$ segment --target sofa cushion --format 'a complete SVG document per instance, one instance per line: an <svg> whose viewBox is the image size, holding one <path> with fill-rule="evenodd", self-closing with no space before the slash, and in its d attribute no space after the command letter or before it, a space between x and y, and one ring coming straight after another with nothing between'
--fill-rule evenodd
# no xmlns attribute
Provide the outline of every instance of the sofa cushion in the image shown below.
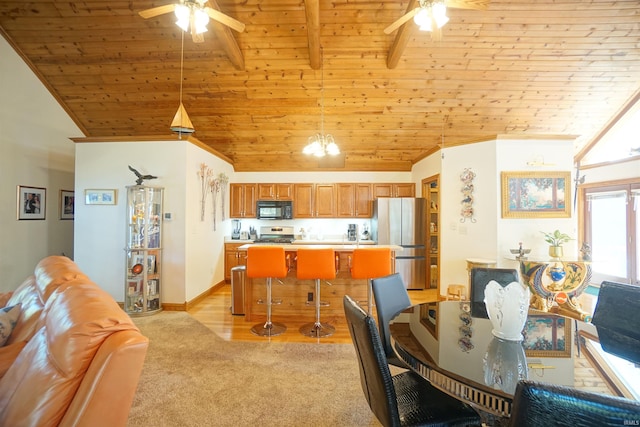
<svg viewBox="0 0 640 427"><path fill-rule="evenodd" d="M7 342L8 345L18 341L28 341L34 335L37 326L40 320L40 315L44 307L44 302L42 301L36 288L36 278L32 275L27 278L13 293L11 297L7 302L7 306L15 305L21 303L21 312L17 324Z"/></svg>
<svg viewBox="0 0 640 427"><path fill-rule="evenodd" d="M43 259L36 265L35 272L36 282L38 291L43 302L45 303L53 292L61 285L70 281L79 280L86 282L91 281L79 268L72 260L64 256L50 256Z"/></svg>
<svg viewBox="0 0 640 427"><path fill-rule="evenodd" d="M0 308L0 347L5 345L11 334L13 330L20 315L21 309L21 304L16 304L16 305Z"/></svg>
<svg viewBox="0 0 640 427"><path fill-rule="evenodd" d="M0 425L16 425L18 421L23 425L57 426L70 404L96 352L104 340L116 331L138 329L110 295L91 282L85 283L71 283L60 286L48 300L42 315L44 322L24 348L0 382Z"/></svg>
<svg viewBox="0 0 640 427"><path fill-rule="evenodd" d="M12 344L5 345L5 346L0 348L0 378L2 378L11 366L26 344L26 341L20 341Z"/></svg>
<svg viewBox="0 0 640 427"><path fill-rule="evenodd" d="M13 292L2 292L4 293L0 293L0 307L4 307L7 306L7 303L12 296L13 294Z"/></svg>

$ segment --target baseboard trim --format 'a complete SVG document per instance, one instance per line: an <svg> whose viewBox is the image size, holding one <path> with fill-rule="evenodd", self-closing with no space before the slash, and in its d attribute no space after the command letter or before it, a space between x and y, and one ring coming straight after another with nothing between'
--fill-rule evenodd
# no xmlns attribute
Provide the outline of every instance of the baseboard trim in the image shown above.
<svg viewBox="0 0 640 427"><path fill-rule="evenodd" d="M217 290L226 284L224 280L222 280L200 294L191 300L183 303L162 303L163 310L172 311L187 311L192 308L196 305L201 302Z"/></svg>

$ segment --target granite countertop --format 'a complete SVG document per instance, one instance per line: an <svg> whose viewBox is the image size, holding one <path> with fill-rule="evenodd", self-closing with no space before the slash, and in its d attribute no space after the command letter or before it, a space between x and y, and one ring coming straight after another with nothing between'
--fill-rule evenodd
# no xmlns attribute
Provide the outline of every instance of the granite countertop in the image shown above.
<svg viewBox="0 0 640 427"><path fill-rule="evenodd" d="M329 238L320 240L316 239L297 239L293 241L293 244L298 245L346 245L357 246L358 242L354 241L350 241L341 239L333 239ZM370 240L360 240L359 245L375 245L377 242Z"/></svg>

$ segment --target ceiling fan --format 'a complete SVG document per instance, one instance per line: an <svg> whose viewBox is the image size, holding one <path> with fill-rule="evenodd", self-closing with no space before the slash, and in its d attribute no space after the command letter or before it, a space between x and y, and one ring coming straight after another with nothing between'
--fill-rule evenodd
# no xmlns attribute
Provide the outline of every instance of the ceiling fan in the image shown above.
<svg viewBox="0 0 640 427"><path fill-rule="evenodd" d="M413 18L421 31L432 32L432 38L439 38L441 28L447 23L449 19L446 15L446 11L447 7L452 8L482 10L486 10L491 0L419 0L419 5L411 10L383 30L387 34L391 33Z"/></svg>
<svg viewBox="0 0 640 427"><path fill-rule="evenodd" d="M177 18L176 24L185 31L191 30L192 40L198 44L204 41L203 33L207 31L207 25L210 18L223 24L238 32L242 32L245 28L245 24L209 6L204 6L209 2L206 0L180 0L179 3L160 6L139 12L140 16L146 19L169 13L174 12Z"/></svg>

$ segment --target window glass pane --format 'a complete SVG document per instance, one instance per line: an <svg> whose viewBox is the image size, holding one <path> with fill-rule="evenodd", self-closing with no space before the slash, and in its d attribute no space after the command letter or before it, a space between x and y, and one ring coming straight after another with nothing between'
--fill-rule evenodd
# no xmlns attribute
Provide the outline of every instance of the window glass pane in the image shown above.
<svg viewBox="0 0 640 427"><path fill-rule="evenodd" d="M608 276L627 277L627 252L626 243L627 239L626 198L622 197L603 198L597 197L590 201L590 212L592 221L591 241L594 273L600 273Z"/></svg>

